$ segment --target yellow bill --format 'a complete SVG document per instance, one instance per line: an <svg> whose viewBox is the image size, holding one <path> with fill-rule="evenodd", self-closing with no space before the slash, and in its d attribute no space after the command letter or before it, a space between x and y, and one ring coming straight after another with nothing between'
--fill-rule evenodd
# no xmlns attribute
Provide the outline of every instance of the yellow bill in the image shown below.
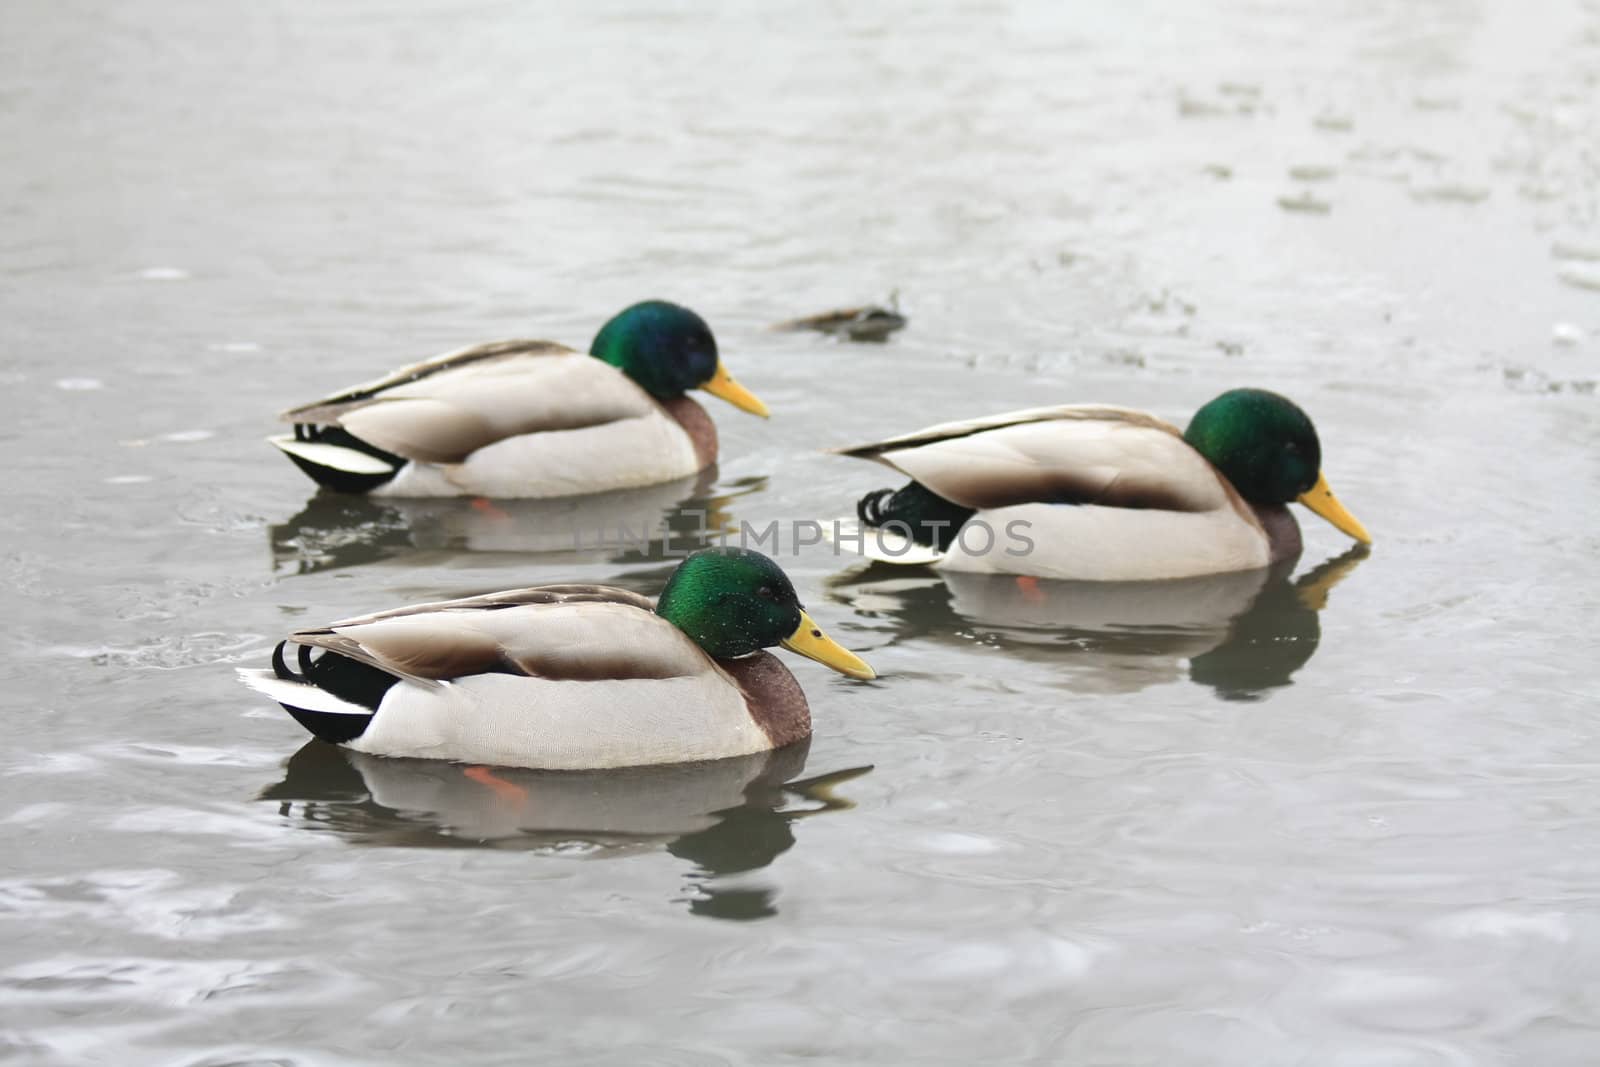
<svg viewBox="0 0 1600 1067"><path fill-rule="evenodd" d="M723 365L719 362L713 376L701 386L704 390L742 410L764 417L769 417L770 413L766 405L752 393L736 382Z"/></svg>
<svg viewBox="0 0 1600 1067"><path fill-rule="evenodd" d="M1323 473L1319 472L1316 484L1298 498L1299 502L1340 530L1363 544L1371 545L1372 539L1364 525L1345 509L1332 492Z"/></svg>
<svg viewBox="0 0 1600 1067"><path fill-rule="evenodd" d="M876 679L876 674L867 663L829 638L811 619L807 612L801 611L799 625L791 635L781 641L782 646L796 653L821 663L847 676L864 680Z"/></svg>

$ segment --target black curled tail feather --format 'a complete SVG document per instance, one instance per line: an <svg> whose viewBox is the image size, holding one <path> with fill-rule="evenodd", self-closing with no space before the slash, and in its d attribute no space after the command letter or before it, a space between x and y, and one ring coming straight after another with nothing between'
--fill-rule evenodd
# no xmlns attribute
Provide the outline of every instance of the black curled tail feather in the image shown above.
<svg viewBox="0 0 1600 1067"><path fill-rule="evenodd" d="M283 658L283 654L287 641L280 641L275 647L272 654L272 666L275 676L281 680L297 680L288 669Z"/></svg>
<svg viewBox="0 0 1600 1067"><path fill-rule="evenodd" d="M273 671L280 680L295 682L322 690L346 702L369 709L372 714L362 715L319 711L297 707L286 703L282 705L301 725L318 738L333 743L344 743L360 736L371 721L388 691L399 679L388 672L326 649L314 660L311 646L295 641L298 672L288 665L284 653L288 640L275 646L272 658Z"/></svg>
<svg viewBox="0 0 1600 1067"><path fill-rule="evenodd" d="M857 516L865 526L880 528L895 524L896 532L902 527L915 543L945 551L953 543L961 527L975 512L940 496L915 480L898 490L882 489L866 494L857 502Z"/></svg>
<svg viewBox="0 0 1600 1067"><path fill-rule="evenodd" d="M856 510L858 519L865 525L874 527L881 526L884 520L881 511L884 500L894 495L894 490L885 488L870 492L858 500Z"/></svg>
<svg viewBox="0 0 1600 1067"><path fill-rule="evenodd" d="M311 657L311 646L296 642L297 662L300 669L298 673L286 665L284 654L285 647L290 642L286 640L278 643L273 652L272 664L275 675L282 680L312 685L318 684L311 678L314 663Z"/></svg>

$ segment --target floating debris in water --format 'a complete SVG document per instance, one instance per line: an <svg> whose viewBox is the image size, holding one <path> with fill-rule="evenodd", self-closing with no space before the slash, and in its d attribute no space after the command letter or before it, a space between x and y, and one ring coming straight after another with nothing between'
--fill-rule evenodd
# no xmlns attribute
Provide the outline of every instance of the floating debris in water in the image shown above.
<svg viewBox="0 0 1600 1067"><path fill-rule="evenodd" d="M1177 102L1177 113L1184 118L1201 118L1225 115L1229 113L1227 109L1217 103L1192 97L1185 93L1180 96Z"/></svg>
<svg viewBox="0 0 1600 1067"><path fill-rule="evenodd" d="M904 327L908 321L898 310L898 292L891 294L888 308L875 305L835 310L775 324L771 329L789 332L812 330L863 342L883 342L892 333Z"/></svg>
<svg viewBox="0 0 1600 1067"><path fill-rule="evenodd" d="M1565 186L1559 181L1550 181L1530 180L1519 185L1518 193L1526 199L1537 202L1550 202L1558 200L1567 192Z"/></svg>
<svg viewBox="0 0 1600 1067"><path fill-rule="evenodd" d="M1342 115L1325 113L1316 117L1312 122L1316 128L1333 132L1351 132L1354 128L1354 121L1351 117Z"/></svg>
<svg viewBox="0 0 1600 1067"><path fill-rule="evenodd" d="M1331 211L1331 203L1317 198L1308 190L1292 197L1286 196L1278 198L1277 203L1283 210L1300 213L1326 215Z"/></svg>
<svg viewBox="0 0 1600 1067"><path fill-rule="evenodd" d="M1600 245L1581 245L1570 242L1557 241L1552 247L1551 252L1554 257L1560 259L1590 261L1600 261Z"/></svg>
<svg viewBox="0 0 1600 1067"><path fill-rule="evenodd" d="M1600 382L1592 378L1566 379L1555 379L1538 369L1508 366L1502 368L1503 380L1508 387L1519 393L1594 395L1600 386Z"/></svg>
<svg viewBox="0 0 1600 1067"><path fill-rule="evenodd" d="M1417 201L1440 202L1477 203L1487 199L1491 191L1487 187L1456 183L1445 183L1436 185L1413 188L1411 192L1412 198Z"/></svg>
<svg viewBox="0 0 1600 1067"><path fill-rule="evenodd" d="M127 474L111 476L104 479L104 484L113 485L127 485L148 483L153 481L153 476L145 474Z"/></svg>
<svg viewBox="0 0 1600 1067"><path fill-rule="evenodd" d="M1194 94L1187 89L1180 90L1177 101L1177 113L1184 118L1201 118L1234 115L1254 115L1261 106L1260 87L1248 84L1223 82L1216 87L1216 95L1220 100L1207 95Z"/></svg>
<svg viewBox="0 0 1600 1067"><path fill-rule="evenodd" d="M1557 276L1562 282L1575 287L1593 290L1600 290L1600 262L1593 263L1581 262L1569 262L1557 271Z"/></svg>
<svg viewBox="0 0 1600 1067"><path fill-rule="evenodd" d="M1330 165L1308 164L1292 166L1288 169L1288 174L1291 179L1309 182L1333 180L1337 175L1337 169Z"/></svg>
<svg viewBox="0 0 1600 1067"><path fill-rule="evenodd" d="M1413 98L1413 106L1419 110L1428 111L1455 111L1461 108L1461 99L1453 96L1432 96L1419 94Z"/></svg>
<svg viewBox="0 0 1600 1067"><path fill-rule="evenodd" d="M91 391L103 388L104 384L100 379L88 377L70 377L56 380L55 384L57 388L66 391Z"/></svg>
<svg viewBox="0 0 1600 1067"><path fill-rule="evenodd" d="M181 444L198 442L210 439L215 435L213 431L201 429L175 431L148 438L126 439L118 442L121 447L136 448L143 448L155 443L176 443Z"/></svg>
<svg viewBox="0 0 1600 1067"><path fill-rule="evenodd" d="M1552 329L1552 340L1554 344L1561 346L1574 346L1580 344L1584 337L1583 330L1576 325L1569 323L1556 323Z"/></svg>

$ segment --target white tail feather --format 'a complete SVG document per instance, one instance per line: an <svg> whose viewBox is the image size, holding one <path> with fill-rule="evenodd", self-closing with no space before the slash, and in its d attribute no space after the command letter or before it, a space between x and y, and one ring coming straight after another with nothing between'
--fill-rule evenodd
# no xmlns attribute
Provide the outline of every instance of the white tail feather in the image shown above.
<svg viewBox="0 0 1600 1067"><path fill-rule="evenodd" d="M359 715L365 717L373 715L371 709L351 703L309 684L280 678L271 670L238 668L237 673L244 684L278 702L309 711L337 714Z"/></svg>
<svg viewBox="0 0 1600 1067"><path fill-rule="evenodd" d="M277 435L267 439L285 453L298 456L314 465L355 474L374 475L390 474L397 469L393 464L363 452L342 446L296 439L291 435Z"/></svg>
<svg viewBox="0 0 1600 1067"><path fill-rule="evenodd" d="M841 518L820 523L825 537L841 547L854 545L863 557L894 565L926 565L943 560L945 553L934 547L920 544L891 530L862 526L856 518Z"/></svg>

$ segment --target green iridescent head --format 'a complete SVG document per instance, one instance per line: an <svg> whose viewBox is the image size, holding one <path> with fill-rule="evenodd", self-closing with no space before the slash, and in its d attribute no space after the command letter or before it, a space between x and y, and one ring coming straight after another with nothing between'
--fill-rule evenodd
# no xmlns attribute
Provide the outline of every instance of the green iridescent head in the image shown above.
<svg viewBox="0 0 1600 1067"><path fill-rule="evenodd" d="M1187 442L1210 461L1233 485L1246 500L1258 504L1283 504L1297 499L1316 485L1321 465L1320 443L1312 422L1302 409L1281 395L1261 389L1233 389L1210 401L1195 414L1184 436Z"/></svg>
<svg viewBox="0 0 1600 1067"><path fill-rule="evenodd" d="M1303 410L1282 395L1259 389L1234 389L1212 400L1195 414L1183 438L1221 472L1245 500L1257 505L1278 505L1298 501L1348 535L1367 545L1372 540L1364 525L1345 509L1331 490L1321 470L1321 447L1315 428Z"/></svg>
<svg viewBox="0 0 1600 1067"><path fill-rule="evenodd" d="M692 310L669 302L654 300L634 304L615 315L599 330L591 345L591 355L619 369L657 400L670 400L700 387L740 408L764 416L768 413L765 405L732 379L720 361L716 341L707 323Z"/></svg>
<svg viewBox="0 0 1600 1067"><path fill-rule="evenodd" d="M775 562L759 552L732 547L703 549L689 556L670 577L659 598L655 612L679 628L711 656L718 658L736 658L779 644L855 678L874 678L870 667L822 633L802 607L791 582Z"/></svg>

